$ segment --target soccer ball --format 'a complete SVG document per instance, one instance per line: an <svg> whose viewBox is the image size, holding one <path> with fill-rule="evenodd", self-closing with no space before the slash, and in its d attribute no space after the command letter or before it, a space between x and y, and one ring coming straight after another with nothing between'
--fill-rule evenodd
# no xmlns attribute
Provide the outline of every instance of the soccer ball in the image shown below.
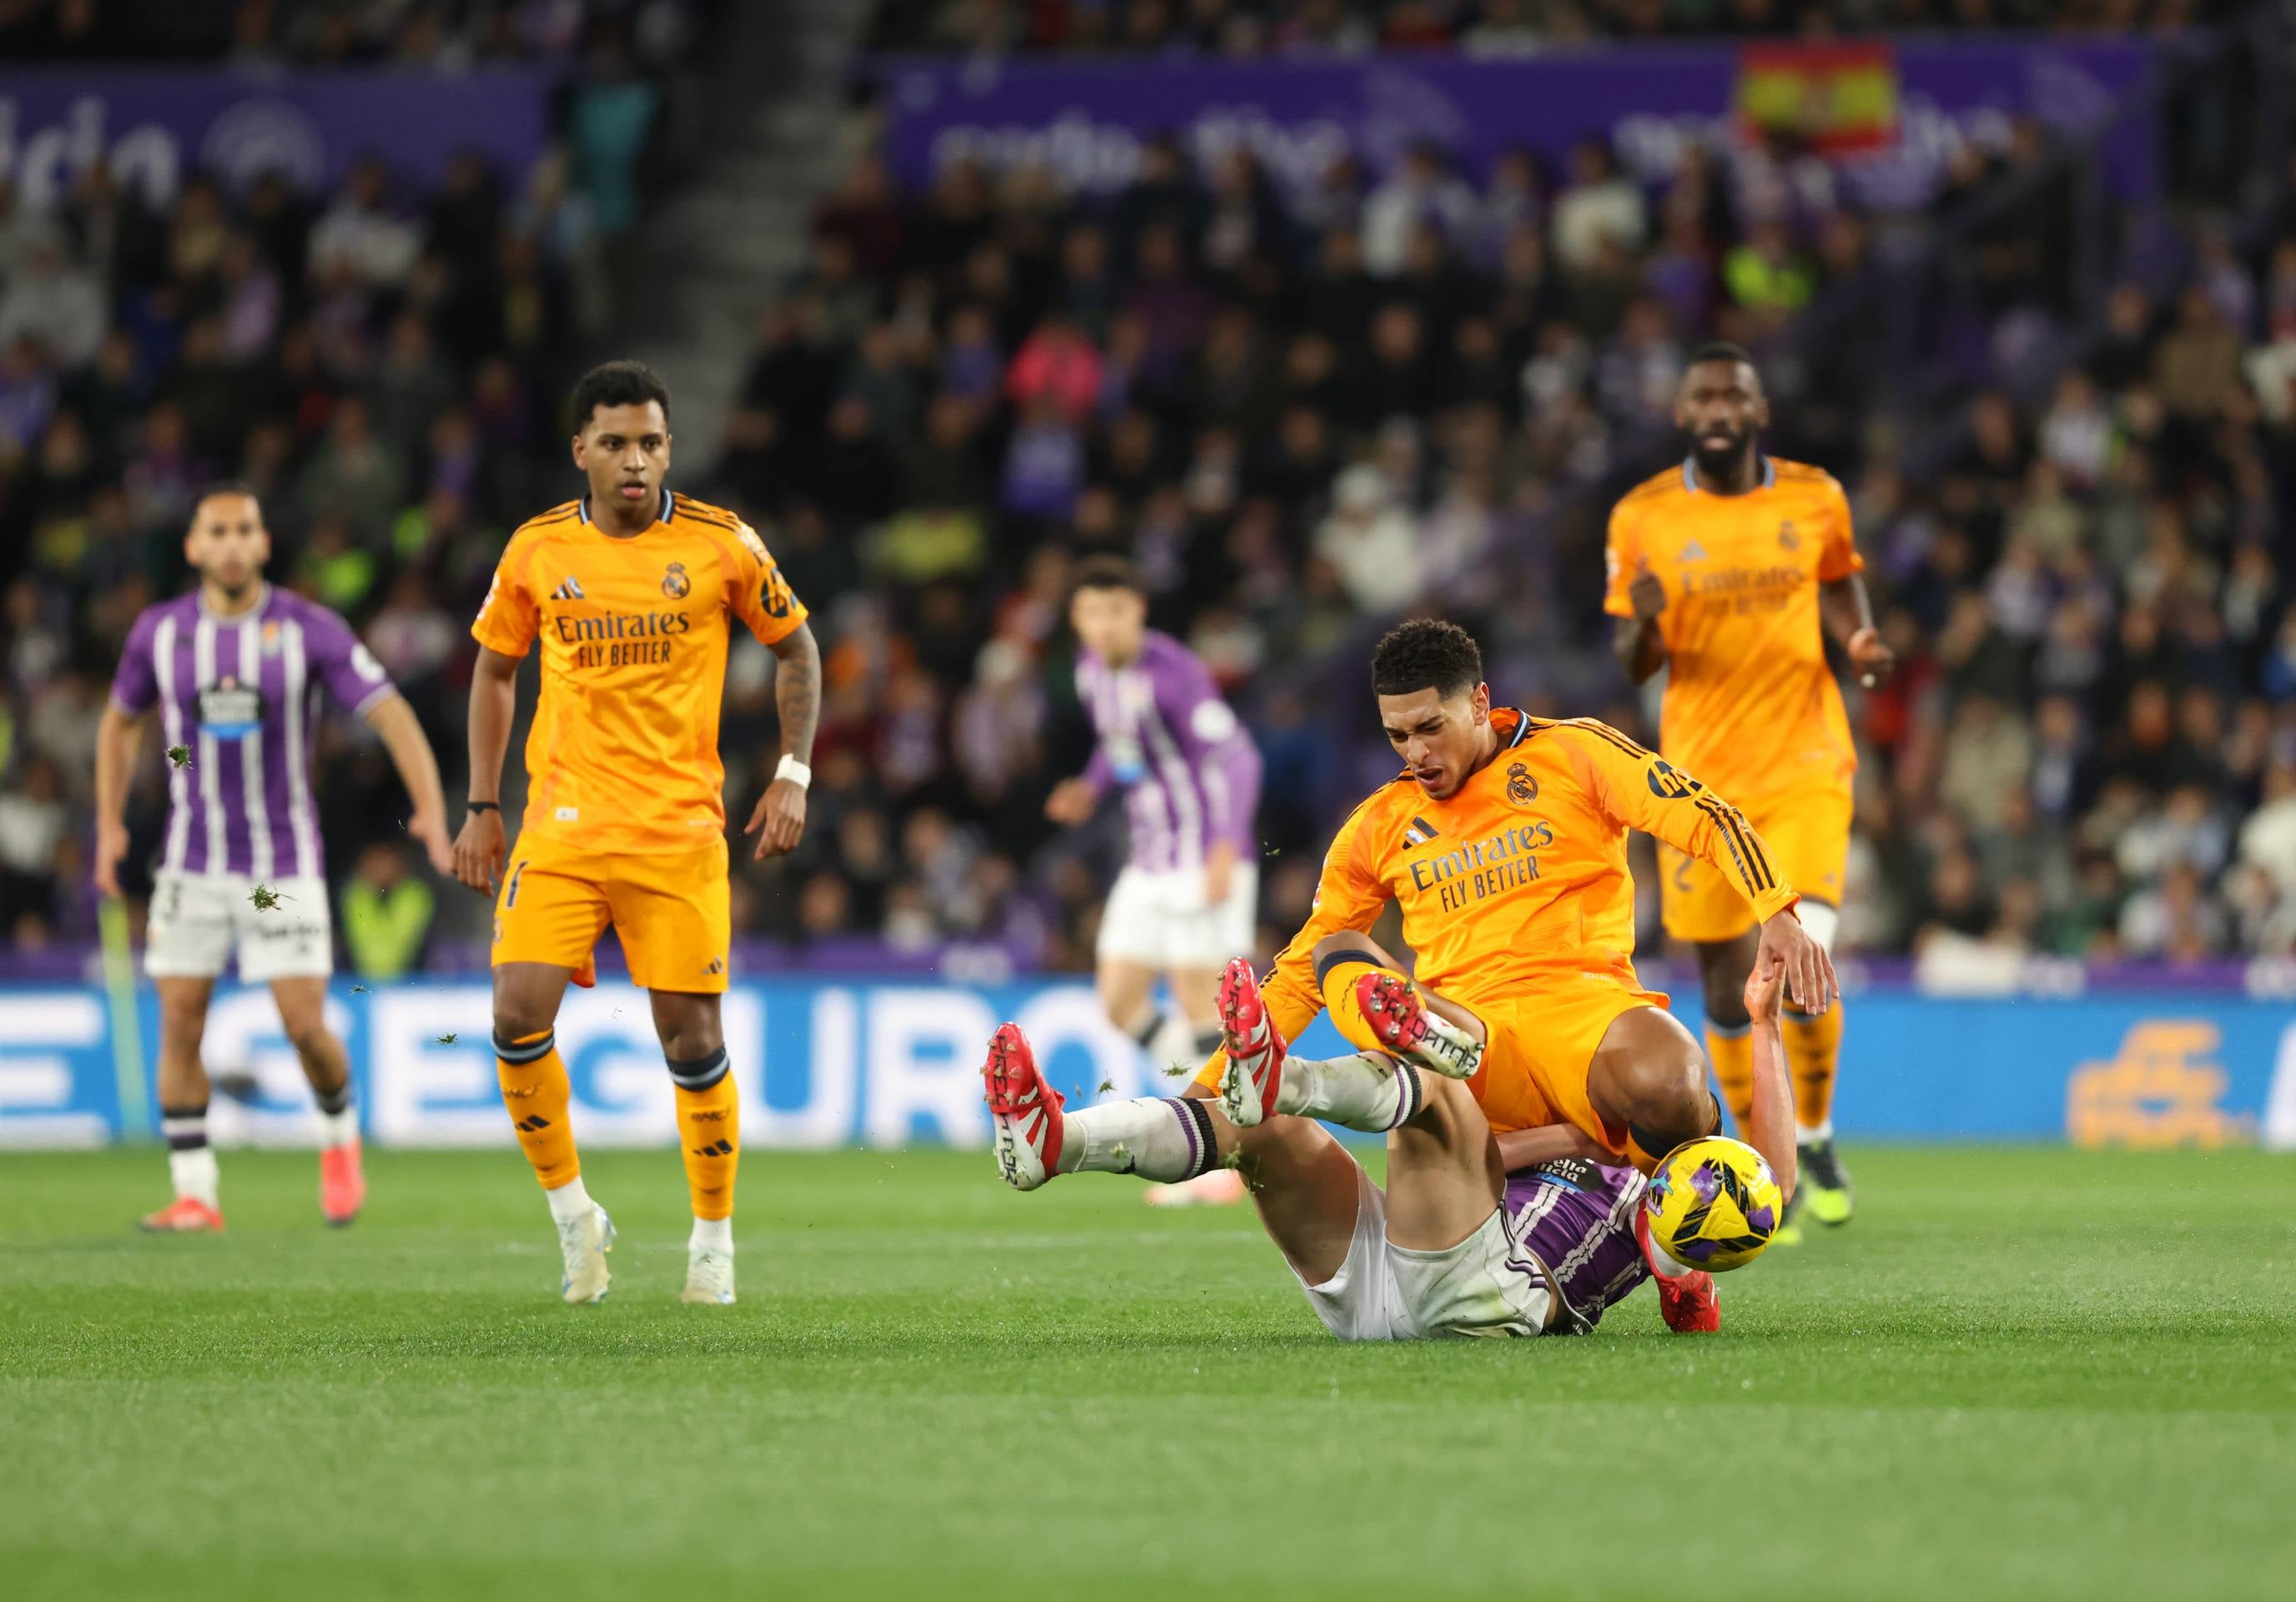
<svg viewBox="0 0 2296 1602"><path fill-rule="evenodd" d="M1784 1196L1768 1164L1759 1153L1740 1141L1717 1136L1689 1142L1668 1154L1650 1179L1641 1202L1652 1243L1681 1263L1718 1272L1744 1266L1767 1249L1784 1212Z"/></svg>

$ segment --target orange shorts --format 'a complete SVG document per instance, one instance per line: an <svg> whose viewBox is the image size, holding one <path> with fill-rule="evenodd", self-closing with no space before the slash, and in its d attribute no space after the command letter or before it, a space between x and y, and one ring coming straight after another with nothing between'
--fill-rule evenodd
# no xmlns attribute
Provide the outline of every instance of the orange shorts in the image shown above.
<svg viewBox="0 0 2296 1602"><path fill-rule="evenodd" d="M1741 809L1767 849L1773 871L1782 883L1812 900L1840 906L1852 816L1852 798L1847 791L1828 787L1802 790ZM1662 842L1659 846L1664 926L1671 937L1689 943L1712 943L1734 940L1756 926L1752 908L1735 884L1715 868Z"/></svg>
<svg viewBox="0 0 2296 1602"><path fill-rule="evenodd" d="M1628 1129L1607 1123L1590 1104L1588 1083L1592 1062L1612 1024L1623 1015L1644 1006L1669 1007L1666 995L1642 990L1629 963L1609 967L1559 970L1551 979L1495 1001L1462 1002L1484 1023L1488 1042L1483 1065L1469 1084L1495 1133L1568 1122L1624 1161L1628 1151Z"/></svg>
<svg viewBox="0 0 2296 1602"><path fill-rule="evenodd" d="M1587 1086L1592 1061L1618 1017L1644 1006L1669 1009L1667 995L1643 990L1629 961L1598 965L1558 967L1550 975L1516 986L1504 998L1471 1001L1451 997L1485 1024L1487 1045L1482 1066L1468 1083L1494 1133L1569 1122L1625 1162L1629 1133L1624 1126L1608 1124L1592 1106ZM1225 1058L1216 1056L1198 1075L1196 1082L1217 1092Z"/></svg>
<svg viewBox="0 0 2296 1602"><path fill-rule="evenodd" d="M558 842L521 837L511 856L496 907L491 963L537 962L578 969L589 957L609 922L617 931L634 982L644 989L706 994L726 990L730 940L729 857L722 836L690 851L594 854Z"/></svg>

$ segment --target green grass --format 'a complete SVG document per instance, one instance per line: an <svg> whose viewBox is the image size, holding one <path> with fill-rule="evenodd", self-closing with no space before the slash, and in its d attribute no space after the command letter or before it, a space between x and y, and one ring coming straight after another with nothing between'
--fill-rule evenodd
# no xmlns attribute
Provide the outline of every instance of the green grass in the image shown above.
<svg viewBox="0 0 2296 1602"><path fill-rule="evenodd" d="M752 1154L743 1174L739 1306L682 1308L683 1181L670 1153L597 1155L586 1175L621 1227L614 1297L601 1309L562 1308L547 1214L515 1154L375 1155L369 1215L344 1235L320 1227L308 1155L226 1154L226 1237L147 1240L125 1227L164 1190L156 1154L0 1157L0 1591L12 1598L689 1596L1541 1598L2283 1598L2296 1554L2296 1164L2267 1157L1856 1149L1860 1218L1727 1279L1721 1336L1669 1336L1643 1289L1587 1340L1343 1348L1324 1336L1246 1212L1155 1213L1128 1181L1069 1181L1037 1197L1008 1195L980 1154Z"/></svg>

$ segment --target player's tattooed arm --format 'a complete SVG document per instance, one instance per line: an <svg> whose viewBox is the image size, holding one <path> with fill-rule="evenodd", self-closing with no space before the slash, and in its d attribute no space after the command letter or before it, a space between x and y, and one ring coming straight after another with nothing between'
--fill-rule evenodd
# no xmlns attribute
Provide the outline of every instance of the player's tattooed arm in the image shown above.
<svg viewBox="0 0 2296 1602"><path fill-rule="evenodd" d="M782 733L783 752L809 764L814 743L822 700L822 666L817 643L808 625L802 623L771 647L777 659L775 696Z"/></svg>
<svg viewBox="0 0 2296 1602"><path fill-rule="evenodd" d="M775 697L782 729L783 760L809 766L821 705L821 665L818 645L808 626L802 623L770 645L777 659ZM780 771L759 799L743 832L757 836L756 860L782 855L795 849L801 839L806 819L808 776Z"/></svg>

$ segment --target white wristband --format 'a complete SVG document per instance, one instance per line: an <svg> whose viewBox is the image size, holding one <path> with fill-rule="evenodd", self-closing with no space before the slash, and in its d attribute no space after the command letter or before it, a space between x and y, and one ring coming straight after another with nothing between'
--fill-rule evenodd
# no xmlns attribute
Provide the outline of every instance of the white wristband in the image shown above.
<svg viewBox="0 0 2296 1602"><path fill-rule="evenodd" d="M784 754L780 759L775 776L775 782L786 780L802 790L808 790L813 772L810 766L791 754Z"/></svg>

